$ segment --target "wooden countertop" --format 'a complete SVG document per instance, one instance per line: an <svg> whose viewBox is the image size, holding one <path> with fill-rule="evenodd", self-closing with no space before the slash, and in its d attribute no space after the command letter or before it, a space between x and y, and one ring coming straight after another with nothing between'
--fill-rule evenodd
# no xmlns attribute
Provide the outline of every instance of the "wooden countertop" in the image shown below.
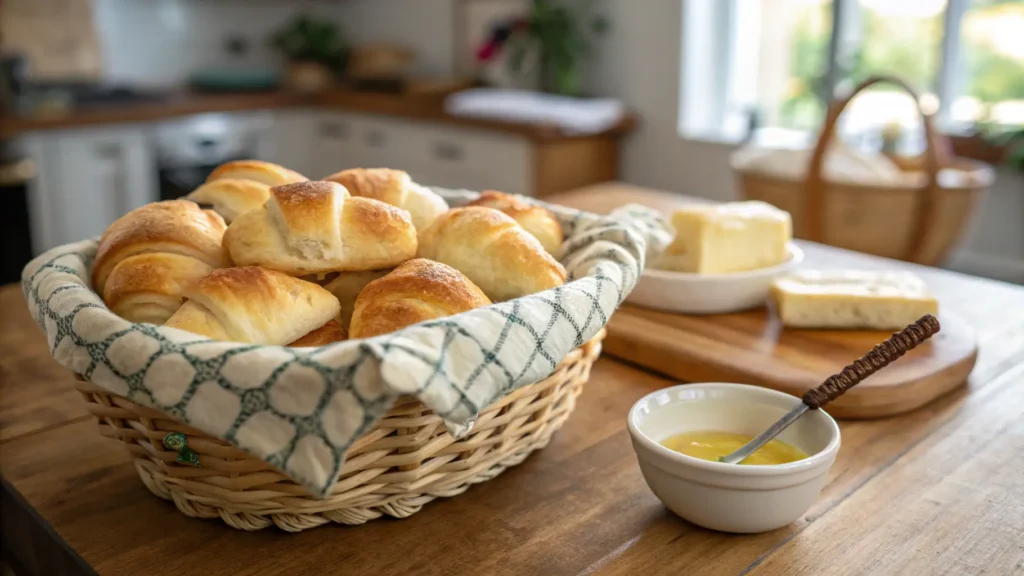
<svg viewBox="0 0 1024 576"><path fill-rule="evenodd" d="M884 420L841 422L843 445L821 497L801 520L783 529L753 536L724 535L697 528L668 513L643 483L625 428L625 413L640 396L673 382L606 357L598 361L575 412L550 445L502 475L459 496L432 503L408 519L374 521L359 527L325 526L294 535L277 531L237 532L219 522L189 519L144 489L123 447L100 436L73 388L72 377L51 360L42 334L32 323L18 286L0 288L0 457L3 486L3 546L23 564L25 574L281 574L617 574L1007 574L1024 572L1024 457L1024 398L1019 387L1024 374L1024 288L933 269L922 269L945 306L951 306L977 329L982 353L968 386L904 416ZM808 262L825 260L869 267L903 267L900 263L805 243ZM633 187L610 187L621 204L636 199L675 202L679 197L639 195Z"/></svg>
<svg viewBox="0 0 1024 576"><path fill-rule="evenodd" d="M275 92L208 94L183 92L159 101L109 105L95 105L71 111L67 114L50 117L22 117L0 116L0 138L9 138L35 131L128 123L153 122L197 114L216 112L231 112L302 107L387 115L516 134L541 142L570 140L582 138L565 134L553 125L516 123L454 116L445 112L440 98L335 90L316 95L306 95L284 92ZM635 117L629 116L617 126L603 133L585 136L585 138L621 136L633 129L637 122Z"/></svg>

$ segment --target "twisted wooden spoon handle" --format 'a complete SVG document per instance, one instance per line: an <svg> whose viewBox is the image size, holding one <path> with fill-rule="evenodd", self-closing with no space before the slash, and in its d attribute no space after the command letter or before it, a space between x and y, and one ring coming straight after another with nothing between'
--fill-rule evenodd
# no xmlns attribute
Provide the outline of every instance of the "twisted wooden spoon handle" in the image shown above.
<svg viewBox="0 0 1024 576"><path fill-rule="evenodd" d="M803 402L814 409L821 408L872 374L889 364L928 339L940 330L940 324L933 315L926 315L876 346L861 358L846 367L839 373L829 377L818 387L807 391L802 398Z"/></svg>

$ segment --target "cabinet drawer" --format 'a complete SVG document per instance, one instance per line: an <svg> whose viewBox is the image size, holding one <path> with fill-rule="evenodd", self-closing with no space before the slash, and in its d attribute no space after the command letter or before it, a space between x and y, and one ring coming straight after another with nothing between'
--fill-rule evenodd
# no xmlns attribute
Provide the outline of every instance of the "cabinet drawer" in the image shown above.
<svg viewBox="0 0 1024 576"><path fill-rule="evenodd" d="M97 236L114 220L130 210L157 199L155 168L149 133L141 126L102 130L84 129L47 133L38 137L31 149L41 172L33 189L32 214L36 250L44 250L54 246Z"/></svg>
<svg viewBox="0 0 1024 576"><path fill-rule="evenodd" d="M420 127L416 138L418 145L418 157L414 162L423 174L417 178L425 183L440 186L473 190L494 189L517 194L532 194L531 145L525 138L450 127L438 124L425 124Z"/></svg>
<svg viewBox="0 0 1024 576"><path fill-rule="evenodd" d="M331 113L322 116L317 123L315 136L319 170L318 178L348 168L364 168L387 167L415 172L411 162L415 152L409 134L415 130L398 121L376 116Z"/></svg>
<svg viewBox="0 0 1024 576"><path fill-rule="evenodd" d="M312 135L313 143L310 163L313 167L308 176L312 178L322 178L335 172L345 169L358 166L359 147L356 140L356 129L357 119L353 116L342 114L330 113L328 114L318 114L313 124Z"/></svg>
<svg viewBox="0 0 1024 576"><path fill-rule="evenodd" d="M317 124L316 151L319 177L347 168L388 167L407 171L418 182L428 185L475 190L495 189L511 193L533 195L532 145L527 139L515 136L454 127L438 123L401 120L379 116L331 113L322 115Z"/></svg>
<svg viewBox="0 0 1024 576"><path fill-rule="evenodd" d="M270 148L268 160L294 170L311 178L318 178L327 174L321 172L322 166L318 163L314 148L317 143L315 136L317 129L321 128L320 118L313 111L299 110L275 111L273 129L270 133Z"/></svg>

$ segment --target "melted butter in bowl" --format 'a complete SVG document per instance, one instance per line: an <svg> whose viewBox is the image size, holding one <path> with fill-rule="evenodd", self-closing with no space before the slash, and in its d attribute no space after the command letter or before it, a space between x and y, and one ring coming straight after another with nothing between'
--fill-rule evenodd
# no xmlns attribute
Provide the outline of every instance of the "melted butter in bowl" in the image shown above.
<svg viewBox="0 0 1024 576"><path fill-rule="evenodd" d="M675 435L664 440L660 443L667 448L685 455L704 460L716 462L721 458L734 452L752 440L752 436L736 433L717 431L693 431ZM774 438L738 464L745 465L774 465L785 464L805 459L809 456L798 448Z"/></svg>
<svg viewBox="0 0 1024 576"><path fill-rule="evenodd" d="M703 383L674 386L653 392L638 401L629 413L627 425L643 478L654 494L674 513L697 525L724 532L753 533L780 528L800 518L811 506L825 484L841 444L839 426L822 410L809 411L791 425L771 443L739 465L718 462L718 457L731 453L802 401L798 397L754 386L724 383Z"/></svg>

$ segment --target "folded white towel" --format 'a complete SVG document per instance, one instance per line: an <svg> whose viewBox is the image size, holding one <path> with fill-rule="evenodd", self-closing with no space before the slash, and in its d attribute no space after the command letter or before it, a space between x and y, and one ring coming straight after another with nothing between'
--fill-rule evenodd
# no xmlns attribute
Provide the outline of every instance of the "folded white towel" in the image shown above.
<svg viewBox="0 0 1024 576"><path fill-rule="evenodd" d="M504 121L555 125L568 134L584 135L602 132L613 127L624 119L625 109L621 102L611 99L583 99L526 91L486 88L479 88L459 92L446 97L445 108L448 113L457 116L494 119Z"/></svg>

